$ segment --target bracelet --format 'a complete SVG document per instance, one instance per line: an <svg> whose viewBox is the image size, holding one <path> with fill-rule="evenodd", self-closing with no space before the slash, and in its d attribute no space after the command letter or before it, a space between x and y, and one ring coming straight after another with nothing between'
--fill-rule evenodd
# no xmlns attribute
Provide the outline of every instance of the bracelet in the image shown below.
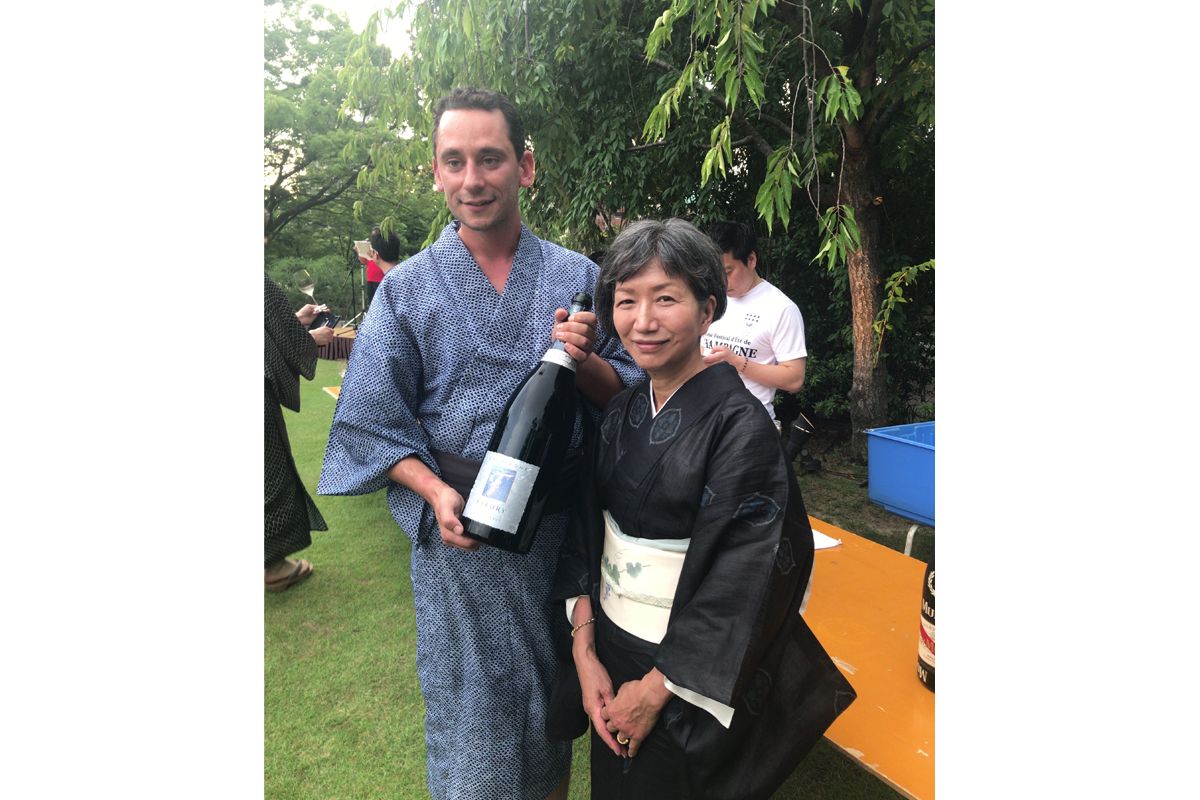
<svg viewBox="0 0 1200 800"><path fill-rule="evenodd" d="M744 373L748 365L749 361L748 357L743 356L744 360L741 368L738 373Z"/></svg>
<svg viewBox="0 0 1200 800"><path fill-rule="evenodd" d="M576 632L585 627L595 622L595 617L593 617L578 625L573 627L571 633L572 638L574 638Z"/></svg>

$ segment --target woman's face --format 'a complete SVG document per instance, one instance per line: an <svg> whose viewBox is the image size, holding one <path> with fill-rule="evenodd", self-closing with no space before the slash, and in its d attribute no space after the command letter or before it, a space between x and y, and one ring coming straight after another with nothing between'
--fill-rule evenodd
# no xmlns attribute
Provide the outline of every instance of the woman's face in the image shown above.
<svg viewBox="0 0 1200 800"><path fill-rule="evenodd" d="M625 348L641 368L653 377L667 377L703 365L699 341L711 322L716 303L711 296L702 306L683 277L668 275L656 259L627 281L619 283L615 286L613 312L614 326Z"/></svg>

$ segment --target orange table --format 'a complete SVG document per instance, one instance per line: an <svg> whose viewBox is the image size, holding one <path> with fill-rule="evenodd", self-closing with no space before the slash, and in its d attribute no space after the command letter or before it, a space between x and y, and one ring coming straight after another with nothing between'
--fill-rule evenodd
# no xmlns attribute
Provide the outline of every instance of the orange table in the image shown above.
<svg viewBox="0 0 1200 800"><path fill-rule="evenodd" d="M931 800L934 796L934 695L917 679L916 668L924 563L810 516L811 527L843 542L835 548L816 551L812 592L804 619L857 692L857 699L826 732L827 739L906 797L916 800Z"/></svg>

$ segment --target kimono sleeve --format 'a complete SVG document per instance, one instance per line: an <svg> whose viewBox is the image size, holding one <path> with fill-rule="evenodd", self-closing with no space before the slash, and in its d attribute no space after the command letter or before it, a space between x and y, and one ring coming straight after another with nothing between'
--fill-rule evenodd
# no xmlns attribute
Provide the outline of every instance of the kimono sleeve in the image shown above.
<svg viewBox="0 0 1200 800"><path fill-rule="evenodd" d="M399 460L416 455L436 472L437 468L431 453L428 438L417 419L422 383L422 363L419 343L398 312L399 282L385 280L377 291L369 314L357 333L334 414L318 489L321 495L354 495L374 492L389 485L387 473Z"/></svg>
<svg viewBox="0 0 1200 800"><path fill-rule="evenodd" d="M789 492L789 479L778 439L761 406L742 404L729 412L707 451L704 494L691 533L691 542L680 578L676 604L655 661L661 672L676 684L732 707L747 673L773 633L769 623L780 616L780 608L771 608L773 598L790 597L801 570L791 570L786 579L776 568L776 556L783 536Z"/></svg>
<svg viewBox="0 0 1200 800"><path fill-rule="evenodd" d="M291 310L283 290L265 274L265 352L264 361L266 375L274 384L282 403L293 410L299 410L298 374L310 380L314 377L318 356L318 348L312 337Z"/></svg>

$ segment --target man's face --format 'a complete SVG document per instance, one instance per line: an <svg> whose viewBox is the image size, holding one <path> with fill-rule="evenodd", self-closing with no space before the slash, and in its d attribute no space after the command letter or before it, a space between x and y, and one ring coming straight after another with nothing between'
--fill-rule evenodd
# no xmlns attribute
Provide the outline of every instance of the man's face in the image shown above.
<svg viewBox="0 0 1200 800"><path fill-rule="evenodd" d="M503 230L520 222L518 188L531 186L534 178L533 154L526 150L519 160L513 150L506 121L499 110L456 109L444 112L439 123L433 169L436 189L444 193L449 210L463 227L479 232Z"/></svg>
<svg viewBox="0 0 1200 800"><path fill-rule="evenodd" d="M756 280L756 253L750 252L747 261L742 261L735 258L731 251L726 251L721 255L725 267L727 279L727 295L731 297L741 297L754 287Z"/></svg>

